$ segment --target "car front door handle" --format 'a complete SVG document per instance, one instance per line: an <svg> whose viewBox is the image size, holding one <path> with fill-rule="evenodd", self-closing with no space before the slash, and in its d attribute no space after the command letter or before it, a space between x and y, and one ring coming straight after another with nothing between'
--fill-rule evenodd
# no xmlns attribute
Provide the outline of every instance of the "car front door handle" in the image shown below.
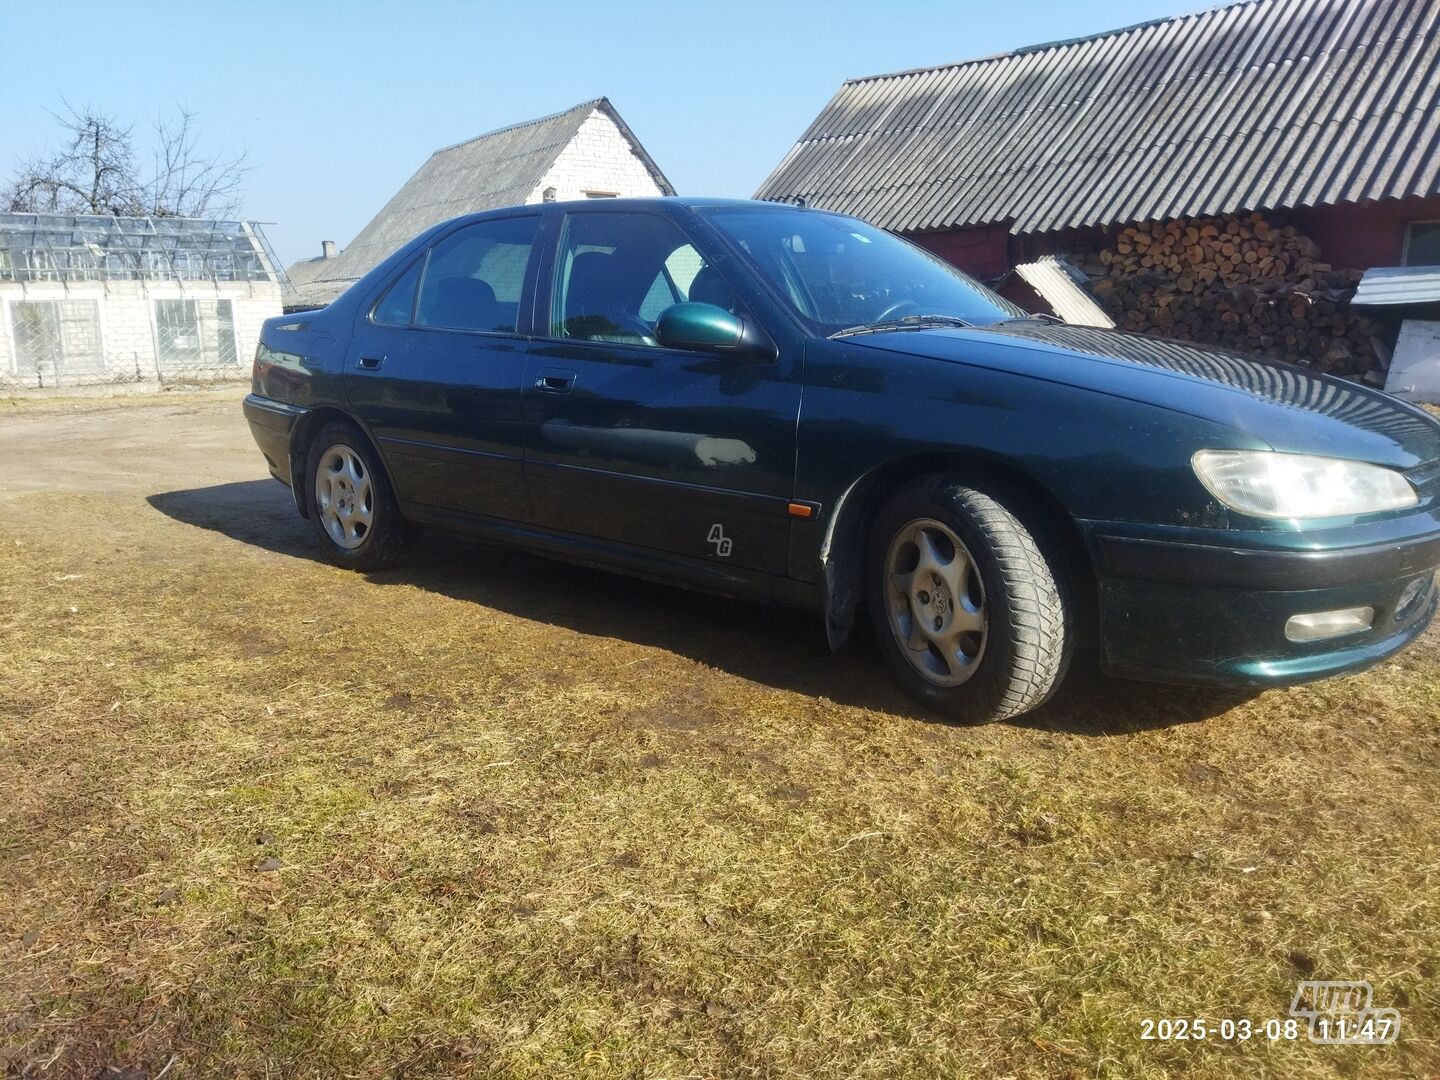
<svg viewBox="0 0 1440 1080"><path fill-rule="evenodd" d="M361 355L358 359L357 365L360 369L367 370L378 370L384 362L385 356L367 355Z"/></svg>
<svg viewBox="0 0 1440 1080"><path fill-rule="evenodd" d="M549 370L542 372L536 380L534 385L537 390L550 393L564 393L570 390L574 383L576 377L574 372L558 370Z"/></svg>

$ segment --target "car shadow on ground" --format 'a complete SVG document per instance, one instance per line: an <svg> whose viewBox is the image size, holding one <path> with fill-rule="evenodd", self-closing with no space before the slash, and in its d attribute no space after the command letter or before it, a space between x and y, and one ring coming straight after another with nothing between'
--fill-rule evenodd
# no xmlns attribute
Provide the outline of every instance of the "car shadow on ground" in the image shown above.
<svg viewBox="0 0 1440 1080"><path fill-rule="evenodd" d="M940 721L905 696L892 681L864 617L839 655L829 651L819 620L811 613L705 595L428 530L404 567L366 575L374 584L401 583L575 631L666 649L738 676L776 688L930 722ZM1108 679L1096 670L1093 658L1081 655L1058 694L1040 709L1015 722L1023 727L1101 737L1195 722L1223 713L1256 696L1255 692L1163 686ZM149 504L170 518L287 556L325 561L310 524L298 516L289 490L272 480L254 480L149 495Z"/></svg>

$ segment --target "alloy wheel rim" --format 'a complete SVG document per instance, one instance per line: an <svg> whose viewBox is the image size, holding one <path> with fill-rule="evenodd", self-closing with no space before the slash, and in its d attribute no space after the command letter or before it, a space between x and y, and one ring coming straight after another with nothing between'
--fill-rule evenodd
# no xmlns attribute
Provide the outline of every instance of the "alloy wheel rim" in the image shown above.
<svg viewBox="0 0 1440 1080"><path fill-rule="evenodd" d="M927 681L938 686L957 686L967 681L978 670L988 638L988 613L983 584L973 556L952 529L935 519L913 519L897 531L889 546L884 566L887 615L890 628L906 659Z"/></svg>
<svg viewBox="0 0 1440 1080"><path fill-rule="evenodd" d="M358 549L369 536L374 520L374 497L370 474L363 460L353 448L343 444L335 444L322 453L317 466L314 487L317 509L322 523L331 540L344 550Z"/></svg>

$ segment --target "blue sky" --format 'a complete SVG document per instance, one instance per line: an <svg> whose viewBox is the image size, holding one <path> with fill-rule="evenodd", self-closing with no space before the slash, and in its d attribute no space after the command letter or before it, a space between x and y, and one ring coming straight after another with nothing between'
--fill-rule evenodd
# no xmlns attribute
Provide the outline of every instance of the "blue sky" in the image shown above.
<svg viewBox="0 0 1440 1080"><path fill-rule="evenodd" d="M1031 44L1092 33L1208 6L1183 0L1014 0L984 3L926 0L797 2L647 3L616 0L589 3L335 2L256 0L227 3L93 3L83 0L7 4L0 73L0 175L8 178L17 160L54 142L52 112L64 99L95 106L144 132L158 112L182 104L197 113L206 149L247 153L251 167L245 216L262 221L283 262L318 253L321 239L348 242L434 149L507 124L541 116L607 94L681 193L749 196L845 78L978 57Z"/></svg>

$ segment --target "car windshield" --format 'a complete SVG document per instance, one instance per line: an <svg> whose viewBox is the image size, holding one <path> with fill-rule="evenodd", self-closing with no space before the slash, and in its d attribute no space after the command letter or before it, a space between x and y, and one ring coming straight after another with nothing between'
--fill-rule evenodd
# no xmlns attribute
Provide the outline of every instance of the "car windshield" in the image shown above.
<svg viewBox="0 0 1440 1080"><path fill-rule="evenodd" d="M705 217L745 251L761 274L816 333L826 335L892 321L897 329L926 324L925 316L955 319L978 326L1027 316L1021 309L947 263L904 240L850 217L779 207L725 207L708 210Z"/></svg>

